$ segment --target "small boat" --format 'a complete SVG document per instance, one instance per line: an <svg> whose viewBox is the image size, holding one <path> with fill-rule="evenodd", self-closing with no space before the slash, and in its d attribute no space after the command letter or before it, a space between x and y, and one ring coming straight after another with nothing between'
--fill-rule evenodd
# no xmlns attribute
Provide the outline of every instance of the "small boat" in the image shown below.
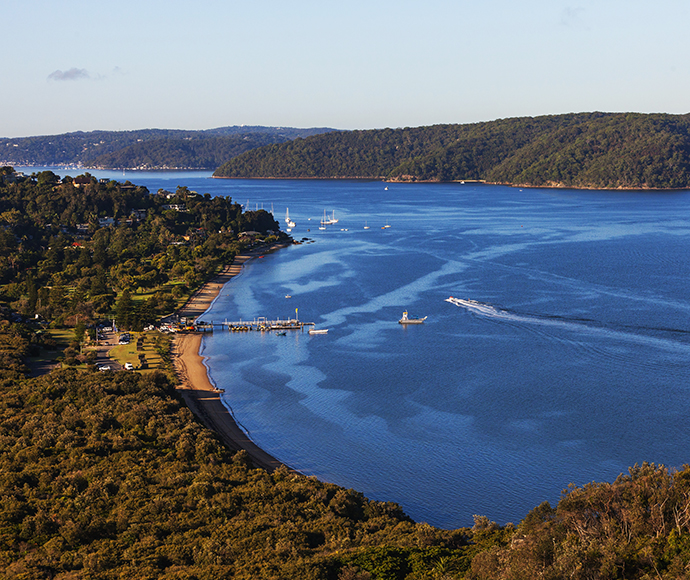
<svg viewBox="0 0 690 580"><path fill-rule="evenodd" d="M287 294L289 295L285 295L286 300L287 299L291 298L291 295Z"/></svg>
<svg viewBox="0 0 690 580"><path fill-rule="evenodd" d="M371 228L367 225L367 221L365 221L365 224L364 229L366 230Z"/></svg>
<svg viewBox="0 0 690 580"><path fill-rule="evenodd" d="M328 333L328 329L311 329L307 332L310 334L326 334Z"/></svg>
<svg viewBox="0 0 690 580"><path fill-rule="evenodd" d="M406 310L405 313L404 311L402 317L398 322L401 324L422 324L427 318L426 316L422 318L409 318L408 313Z"/></svg>
<svg viewBox="0 0 690 580"><path fill-rule="evenodd" d="M289 214L289 208L286 208L286 216L285 221L288 228L292 228L296 226L295 222L290 219Z"/></svg>
<svg viewBox="0 0 690 580"><path fill-rule="evenodd" d="M329 225L333 225L339 221L339 220L335 218L335 213L333 209L332 216L327 218L325 210L324 211L324 217L321 221L321 225L324 226Z"/></svg>
<svg viewBox="0 0 690 580"><path fill-rule="evenodd" d="M283 332L279 332L275 335L280 336L286 336L286 331L281 331Z"/></svg>
<svg viewBox="0 0 690 580"><path fill-rule="evenodd" d="M475 300L469 299L461 299L451 296L444 301L454 304L458 306L489 306Z"/></svg>

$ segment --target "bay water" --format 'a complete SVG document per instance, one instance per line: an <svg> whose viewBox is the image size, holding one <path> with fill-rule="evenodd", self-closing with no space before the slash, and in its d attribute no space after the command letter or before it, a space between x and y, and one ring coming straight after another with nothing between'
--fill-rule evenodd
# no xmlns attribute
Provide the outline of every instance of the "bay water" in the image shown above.
<svg viewBox="0 0 690 580"><path fill-rule="evenodd" d="M264 207L284 224L286 208L296 224L291 233L300 243L253 260L226 286L203 319L214 322L295 317L329 330L327 334L217 331L204 337L202 348L212 380L224 390L224 402L257 444L291 467L321 479L360 491L372 499L398 502L413 519L446 528L471 525L474 513L502 523L518 522L543 500L554 505L567 485L612 480L643 460L678 468L690 460L690 192L626 192L515 188L477 184L390 184L356 181L212 180L208 173L130 172L127 178L154 191L184 185L203 194L227 195L251 209ZM397 324L403 313L427 318L423 325ZM325 212L339 221L319 230Z"/></svg>

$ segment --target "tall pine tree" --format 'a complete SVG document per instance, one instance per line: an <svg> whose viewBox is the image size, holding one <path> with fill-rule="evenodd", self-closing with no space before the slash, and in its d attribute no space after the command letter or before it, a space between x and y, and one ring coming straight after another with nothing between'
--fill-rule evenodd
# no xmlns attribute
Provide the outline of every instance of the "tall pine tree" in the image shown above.
<svg viewBox="0 0 690 580"><path fill-rule="evenodd" d="M133 306L130 293L128 289L125 289L117 300L115 318L116 316L116 323L118 327L126 330L130 329L133 315Z"/></svg>

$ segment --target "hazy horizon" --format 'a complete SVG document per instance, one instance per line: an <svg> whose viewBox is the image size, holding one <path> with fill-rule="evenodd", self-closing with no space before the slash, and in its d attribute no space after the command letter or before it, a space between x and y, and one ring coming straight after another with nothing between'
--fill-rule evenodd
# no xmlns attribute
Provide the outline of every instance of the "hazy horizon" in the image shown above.
<svg viewBox="0 0 690 580"><path fill-rule="evenodd" d="M200 128L158 127L141 127L129 129L118 130L100 129L66 131L62 133L38 134L9 137L0 135L0 138L15 139L56 136L82 133L87 134L101 132L131 132L151 130L182 131L195 131L202 132L234 126L241 127L253 127L295 129L328 129L336 131L376 130L385 129L396 129L410 127L420 127L425 125L403 125L396 127L362 127L351 129L345 129L337 127L315 126L296 127L287 125L225 125L219 126ZM595 113L614 114L620 113L624 114L628 113L633 114L668 114L662 111L647 113L635 111L568 111L570 112L539 115L526 115L523 117L538 117L552 115L581 114ZM435 123L432 125L459 124L471 124L496 121L505 118L497 118L463 123ZM667 113L674 115L682 115L688 113Z"/></svg>

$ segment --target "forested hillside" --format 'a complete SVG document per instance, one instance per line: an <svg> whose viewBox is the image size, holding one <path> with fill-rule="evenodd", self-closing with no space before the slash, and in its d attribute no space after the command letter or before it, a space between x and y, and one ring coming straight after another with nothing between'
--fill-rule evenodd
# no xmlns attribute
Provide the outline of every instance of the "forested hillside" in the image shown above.
<svg viewBox="0 0 690 580"><path fill-rule="evenodd" d="M520 185L604 188L690 188L690 119L689 115L584 113L565 115L509 119L466 125L442 125L429 127L331 133L260 148L236 157L216 170L215 177L354 178L385 179L407 181L450 181L473 180Z"/></svg>
<svg viewBox="0 0 690 580"><path fill-rule="evenodd" d="M445 558L462 568L469 531L446 532L410 521L396 504L369 501L359 493L280 469L272 474L252 467L244 453L230 453L213 434L200 425L174 394L173 385L163 374L89 373L65 369L37 379L10 378L0 381L0 548L0 578L50 579L62 577L104 579L335 578L344 570L353 579L373 576L355 576L357 568L381 569L389 579L392 571L417 571L416 578L425 578Z"/></svg>
<svg viewBox="0 0 690 580"><path fill-rule="evenodd" d="M279 127L245 126L231 126L199 131L154 129L130 131L105 131L77 132L57 135L16 138L0 138L0 164L19 166L71 166L125 169L140 167L214 169L234 155L254 147L322 133L331 130L324 128L302 129ZM150 147L143 146L150 142L156 142ZM194 143L185 145L189 140Z"/></svg>
<svg viewBox="0 0 690 580"><path fill-rule="evenodd" d="M182 139L167 138L135 143L122 149L93 158L86 162L90 167L107 168L124 168L151 169L155 168L176 169L214 169L223 163L239 154L264 145L288 141L289 137L273 134L255 133L221 137L189 137Z"/></svg>
<svg viewBox="0 0 690 580"><path fill-rule="evenodd" d="M195 289L221 266L230 263L243 246L242 232L256 231L275 240L280 225L264 210L243 212L241 206L228 197L203 195L181 187L174 192L160 191L153 194L128 182L100 181L87 174L74 179L45 171L32 178L17 178L11 167L0 168L0 299L12 304L17 311L30 316L35 314L61 325L78 319L87 325L108 316L114 305L129 301L128 295L138 295L137 305L117 323L126 328L141 328L173 310L178 299Z"/></svg>
<svg viewBox="0 0 690 580"><path fill-rule="evenodd" d="M462 128L458 125L441 125L432 127L334 132L304 139L297 139L281 145L269 145L241 155L218 168L214 173L214 177L350 178L382 178L390 174L393 168L407 160L416 158L444 148L457 140Z"/></svg>

